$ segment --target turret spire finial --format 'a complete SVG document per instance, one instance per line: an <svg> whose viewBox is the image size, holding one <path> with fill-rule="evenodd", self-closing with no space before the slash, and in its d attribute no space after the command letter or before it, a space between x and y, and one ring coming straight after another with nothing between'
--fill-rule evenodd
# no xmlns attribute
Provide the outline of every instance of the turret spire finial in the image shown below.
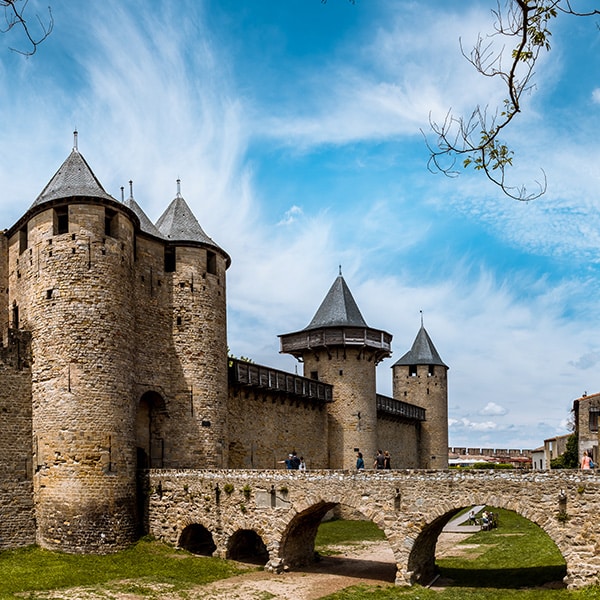
<svg viewBox="0 0 600 600"><path fill-rule="evenodd" d="M78 132L76 128L73 133L74 137L73 149L77 151L78 151Z"/></svg>
<svg viewBox="0 0 600 600"><path fill-rule="evenodd" d="M420 310L421 327L423 327L423 310Z"/></svg>
<svg viewBox="0 0 600 600"><path fill-rule="evenodd" d="M177 197L180 198L181 196L181 181L179 177L177 180Z"/></svg>
<svg viewBox="0 0 600 600"><path fill-rule="evenodd" d="M342 267L340 263L339 268L339 275L341 278L342 274Z"/></svg>
<svg viewBox="0 0 600 600"><path fill-rule="evenodd" d="M130 196L130 198L134 199L133 198L133 181L131 180L129 180Z"/></svg>
<svg viewBox="0 0 600 600"><path fill-rule="evenodd" d="M121 202L124 203L124 186L122 186L120 187L121 193Z"/></svg>

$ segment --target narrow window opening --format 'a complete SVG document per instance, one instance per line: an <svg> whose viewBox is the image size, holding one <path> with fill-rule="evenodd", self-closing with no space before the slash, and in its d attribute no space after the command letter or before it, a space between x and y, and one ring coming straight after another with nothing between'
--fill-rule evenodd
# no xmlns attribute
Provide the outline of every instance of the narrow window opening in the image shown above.
<svg viewBox="0 0 600 600"><path fill-rule="evenodd" d="M53 289L50 289L46 290L46 299L52 299L53 295Z"/></svg>
<svg viewBox="0 0 600 600"><path fill-rule="evenodd" d="M106 208L105 209L105 235L112 237L117 237L117 215L116 211Z"/></svg>
<svg viewBox="0 0 600 600"><path fill-rule="evenodd" d="M428 367L428 376L433 376L434 374L434 365L431 365L431 363Z"/></svg>
<svg viewBox="0 0 600 600"><path fill-rule="evenodd" d="M217 273L217 266L216 255L215 253L211 251L207 251L207 272L211 274L216 275Z"/></svg>
<svg viewBox="0 0 600 600"><path fill-rule="evenodd" d="M314 380L318 380L318 371L311 371L310 374L310 378Z"/></svg>
<svg viewBox="0 0 600 600"><path fill-rule="evenodd" d="M407 391L404 391L404 396L407 397Z"/></svg>
<svg viewBox="0 0 600 600"><path fill-rule="evenodd" d="M600 413L600 409L596 408L591 408L589 411L589 430L592 432L598 432L598 417Z"/></svg>
<svg viewBox="0 0 600 600"><path fill-rule="evenodd" d="M417 365L409 365L409 376L413 377L417 376Z"/></svg>
<svg viewBox="0 0 600 600"><path fill-rule="evenodd" d="M164 254L164 268L165 272L172 272L176 271L176 248L167 246L169 247L165 247Z"/></svg>
<svg viewBox="0 0 600 600"><path fill-rule="evenodd" d="M68 207L64 206L65 207L59 207L54 210L54 221L53 225L54 231L54 235L58 235L68 233L69 227L68 211Z"/></svg>
<svg viewBox="0 0 600 600"><path fill-rule="evenodd" d="M25 226L25 227L19 230L19 253L22 254L28 247L28 237L27 226Z"/></svg>
<svg viewBox="0 0 600 600"><path fill-rule="evenodd" d="M182 325L182 318L181 316L177 316L176 321L177 325L180 326Z"/></svg>
<svg viewBox="0 0 600 600"><path fill-rule="evenodd" d="M13 304L12 311L12 325L14 329L18 329L19 327L19 310L18 306L15 301Z"/></svg>

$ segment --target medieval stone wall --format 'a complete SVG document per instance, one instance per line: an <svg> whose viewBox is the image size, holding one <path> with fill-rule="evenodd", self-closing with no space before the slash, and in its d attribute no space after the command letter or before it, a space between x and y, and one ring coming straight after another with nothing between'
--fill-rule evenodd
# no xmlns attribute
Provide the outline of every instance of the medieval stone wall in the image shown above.
<svg viewBox="0 0 600 600"><path fill-rule="evenodd" d="M393 469L406 469L419 468L421 460L420 424L413 422L406 422L391 416L387 416L380 414L377 421L378 443L378 448L384 451L389 451L391 458L391 465ZM370 456L365 456L365 463L368 467L372 466L374 457Z"/></svg>
<svg viewBox="0 0 600 600"><path fill-rule="evenodd" d="M333 402L327 405L329 416L329 468L352 468L356 461L355 448L359 448L365 457L374 455L377 449L377 426L375 366L369 355L360 348L334 347L328 350L306 352L304 358L304 376L318 379L334 386L333 391Z"/></svg>
<svg viewBox="0 0 600 600"><path fill-rule="evenodd" d="M185 529L197 523L209 533L216 546L215 555L229 557L233 535L242 530L254 530L266 545L271 565L282 561L293 567L313 559L314 539L320 518L341 503L359 512L383 529L398 564L396 584L406 585L416 581L428 584L434 576L436 541L444 526L461 509L476 505L487 505L514 511L540 526L555 543L565 559L567 568L566 582L570 588L598 583L600 569L600 537L595 519L600 510L600 477L595 472L576 470L535 472L451 470L441 471L306 471L237 471L153 471L149 473L149 514L150 533L169 544L178 545Z"/></svg>
<svg viewBox="0 0 600 600"><path fill-rule="evenodd" d="M2 424L0 431L0 499L0 549L24 546L35 543L36 536L33 497L32 470L32 422L30 357L28 352L29 336L12 331L6 346L0 346L0 420Z"/></svg>
<svg viewBox="0 0 600 600"><path fill-rule="evenodd" d="M131 404L133 364L132 360L133 318L131 284L133 225L126 215L95 204L71 204L68 208L68 232L56 232L56 212L52 207L39 212L26 223L26 244L20 231L10 239L9 254L10 301L17 302L20 314L20 325L32 334L32 410L34 458L34 494L39 545L69 551L117 549L128 544L135 538L135 446L133 436L134 409ZM109 210L113 218L108 232L107 215Z"/></svg>
<svg viewBox="0 0 600 600"><path fill-rule="evenodd" d="M443 469L448 467L448 417L447 368L437 365L432 366L419 364L415 366L415 372L411 374L410 367L403 365L397 365L393 367L393 398L422 407L426 410L426 421L421 424L421 432L420 467Z"/></svg>
<svg viewBox="0 0 600 600"><path fill-rule="evenodd" d="M289 452L296 451L299 456L304 456L308 469L326 469L329 463L327 433L327 411L322 403L310 399L297 400L273 393L243 389L231 388L228 399L229 469L284 469L285 465L278 463L287 458Z"/></svg>

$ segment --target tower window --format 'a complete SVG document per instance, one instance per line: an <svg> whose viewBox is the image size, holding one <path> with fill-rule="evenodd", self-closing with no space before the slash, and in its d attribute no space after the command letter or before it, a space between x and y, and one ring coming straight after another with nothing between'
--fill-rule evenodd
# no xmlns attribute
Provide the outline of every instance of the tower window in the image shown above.
<svg viewBox="0 0 600 600"><path fill-rule="evenodd" d="M27 224L25 227L19 230L19 252L20 254L24 252L27 248L28 246L28 237Z"/></svg>
<svg viewBox="0 0 600 600"><path fill-rule="evenodd" d="M53 223L54 235L58 235L68 233L69 227L68 211L68 207L65 206L54 209L54 221Z"/></svg>
<svg viewBox="0 0 600 600"><path fill-rule="evenodd" d="M105 209L105 235L113 237L117 237L117 215L116 211L106 208Z"/></svg>
<svg viewBox="0 0 600 600"><path fill-rule="evenodd" d="M216 275L217 273L217 266L216 255L215 253L211 251L207 251L207 272L211 274Z"/></svg>
<svg viewBox="0 0 600 600"><path fill-rule="evenodd" d="M413 377L417 376L417 365L409 365L409 376Z"/></svg>
<svg viewBox="0 0 600 600"><path fill-rule="evenodd" d="M167 246L169 247L165 247L164 256L164 268L165 272L174 272L176 269L176 251L174 247Z"/></svg>
<svg viewBox="0 0 600 600"><path fill-rule="evenodd" d="M318 371L311 371L310 374L310 378L314 380L318 380Z"/></svg>
<svg viewBox="0 0 600 600"><path fill-rule="evenodd" d="M592 432L598 432L598 417L600 413L600 409L596 408L591 408L589 411L589 430Z"/></svg>
<svg viewBox="0 0 600 600"><path fill-rule="evenodd" d="M12 326L15 330L19 328L19 310L18 306L15 301L14 303L13 301L12 312Z"/></svg>
<svg viewBox="0 0 600 600"><path fill-rule="evenodd" d="M428 365L428 376L433 376L434 374L434 365L430 365L432 364Z"/></svg>

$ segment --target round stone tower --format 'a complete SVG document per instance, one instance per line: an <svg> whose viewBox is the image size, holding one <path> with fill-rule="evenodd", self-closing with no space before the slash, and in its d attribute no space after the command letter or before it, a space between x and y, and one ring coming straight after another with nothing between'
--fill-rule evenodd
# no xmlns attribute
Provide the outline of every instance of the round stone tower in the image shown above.
<svg viewBox="0 0 600 600"><path fill-rule="evenodd" d="M131 300L134 231L138 217L105 191L78 150L76 142L72 152L27 212L9 231L10 297L13 325L30 331L32 335L32 415L34 486L38 544L43 547L69 552L108 552L124 547L133 541L136 529L135 478L134 408L131 403L133 368L131 340L134 328Z"/></svg>
<svg viewBox="0 0 600 600"><path fill-rule="evenodd" d="M165 240L165 274L172 304L172 335L175 365L173 371L181 371L181 376L174 391L174 403L189 409L190 427L180 427L178 444L187 448L178 461L182 468L224 468L228 467L227 421L228 378L227 363L226 284L226 271L231 261L229 255L223 250L205 233L182 196L178 179L176 196L156 223L156 227Z"/></svg>
<svg viewBox="0 0 600 600"><path fill-rule="evenodd" d="M279 336L281 341L281 352L290 353L302 362L305 376L333 385L333 401L328 405L329 453L329 468L350 469L355 467L357 449L362 452L367 463L377 453L376 365L384 358L390 356L392 336L383 331L370 328L366 323L340 271L338 276L309 325L304 330Z"/></svg>
<svg viewBox="0 0 600 600"><path fill-rule="evenodd" d="M410 351L403 355L393 366L393 398L425 408L427 418L421 425L420 468L441 469L448 468L448 408L447 375L448 367L444 364L422 323Z"/></svg>

